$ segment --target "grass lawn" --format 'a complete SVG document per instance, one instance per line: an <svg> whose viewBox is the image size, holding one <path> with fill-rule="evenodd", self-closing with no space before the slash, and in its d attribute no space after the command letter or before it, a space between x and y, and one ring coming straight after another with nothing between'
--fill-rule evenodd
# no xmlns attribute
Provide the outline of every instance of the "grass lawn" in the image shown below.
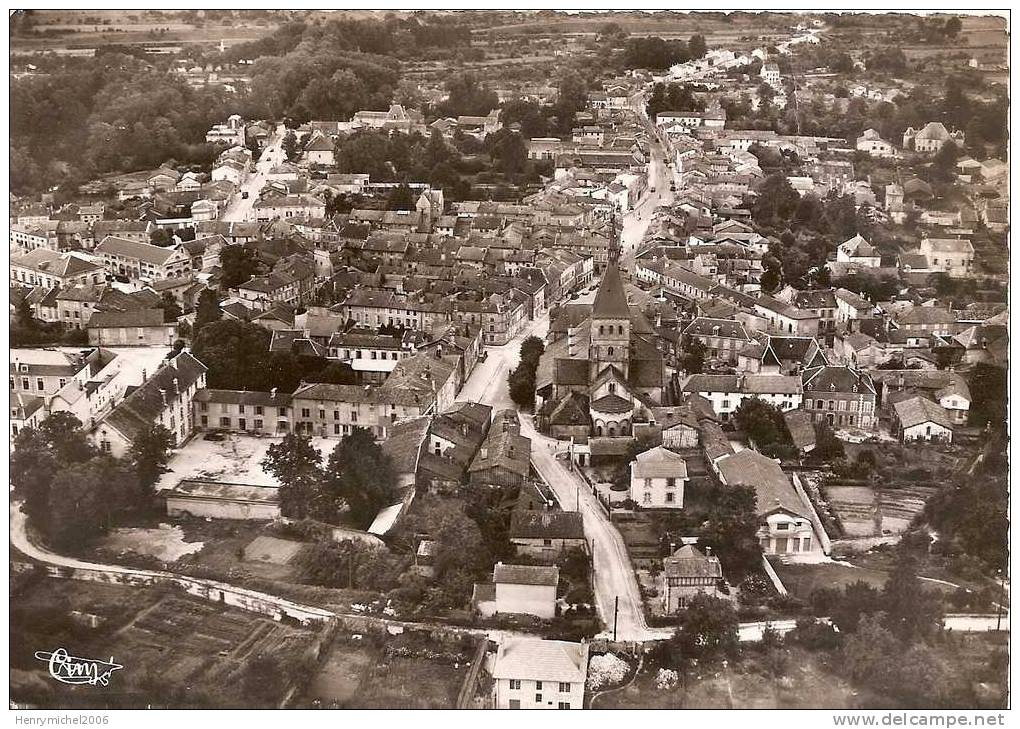
<svg viewBox="0 0 1020 729"><path fill-rule="evenodd" d="M827 587L839 589L858 581L863 581L879 589L883 588L888 574L883 570L850 567L843 565L830 563L814 564L783 564L777 560L771 564L791 595L807 601L816 589Z"/></svg>

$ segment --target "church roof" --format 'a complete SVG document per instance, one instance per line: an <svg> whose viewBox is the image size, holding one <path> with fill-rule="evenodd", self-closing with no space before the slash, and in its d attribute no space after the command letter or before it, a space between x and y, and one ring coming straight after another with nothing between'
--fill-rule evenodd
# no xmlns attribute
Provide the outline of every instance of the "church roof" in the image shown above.
<svg viewBox="0 0 1020 729"><path fill-rule="evenodd" d="M606 318L613 319L629 319L631 315L619 270L615 263L610 263L605 270L594 301L592 312L592 319Z"/></svg>

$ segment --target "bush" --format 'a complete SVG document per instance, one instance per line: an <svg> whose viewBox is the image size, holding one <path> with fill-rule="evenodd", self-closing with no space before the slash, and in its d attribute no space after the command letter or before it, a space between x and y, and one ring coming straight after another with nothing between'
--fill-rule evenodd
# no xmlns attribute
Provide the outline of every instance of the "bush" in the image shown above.
<svg viewBox="0 0 1020 729"><path fill-rule="evenodd" d="M797 621L796 627L787 635L788 640L811 650L832 650L840 646L840 635L831 624L821 622L813 618L802 618Z"/></svg>
<svg viewBox="0 0 1020 729"><path fill-rule="evenodd" d="M623 682L629 670L629 664L611 652L601 655L597 655L591 658L588 669L587 688L593 691L608 687L617 685Z"/></svg>

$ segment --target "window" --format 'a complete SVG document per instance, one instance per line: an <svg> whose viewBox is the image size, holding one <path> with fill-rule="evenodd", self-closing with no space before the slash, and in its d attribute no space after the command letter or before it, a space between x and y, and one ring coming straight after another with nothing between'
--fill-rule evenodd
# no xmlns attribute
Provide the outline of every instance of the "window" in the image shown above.
<svg viewBox="0 0 1020 729"><path fill-rule="evenodd" d="M569 710L571 707L569 702L564 702L560 701L562 702L558 702L558 707L556 707L560 710Z"/></svg>
<svg viewBox="0 0 1020 729"><path fill-rule="evenodd" d="M278 407L278 416L286 416L287 414L287 408L285 407Z"/></svg>
<svg viewBox="0 0 1020 729"><path fill-rule="evenodd" d="M203 427L207 427L208 425L208 416L204 415L203 414L200 418L201 426Z"/></svg>
<svg viewBox="0 0 1020 729"><path fill-rule="evenodd" d="M41 378L37 378L37 389L41 391L44 390L44 380Z"/></svg>
<svg viewBox="0 0 1020 729"><path fill-rule="evenodd" d="M261 419L256 419L254 422L254 428L257 430L262 430L263 428L263 420Z"/></svg>
<svg viewBox="0 0 1020 729"><path fill-rule="evenodd" d="M221 417L220 420L220 426L223 427L230 427L231 421L230 417Z"/></svg>
<svg viewBox="0 0 1020 729"><path fill-rule="evenodd" d="M675 501L675 494L671 492L667 492L665 495L665 501L668 503L674 503Z"/></svg>
<svg viewBox="0 0 1020 729"><path fill-rule="evenodd" d="M570 683L566 682L559 682L559 693L569 693L571 689ZM567 706L569 709L569 704Z"/></svg>
<svg viewBox="0 0 1020 729"><path fill-rule="evenodd" d="M644 486L646 489L650 489L652 485L652 479L650 478L645 478L644 481Z"/></svg>
<svg viewBox="0 0 1020 729"><path fill-rule="evenodd" d="M536 691L541 691L543 688L543 682L541 681L536 681L535 683L535 687ZM535 699L540 701L540 698Z"/></svg>
<svg viewBox="0 0 1020 729"><path fill-rule="evenodd" d="M325 410L323 409L319 409L318 414L319 419L321 420L325 420Z"/></svg>
<svg viewBox="0 0 1020 729"><path fill-rule="evenodd" d="M334 426L334 434L337 435L341 434L341 426L339 423L335 423Z"/></svg>
<svg viewBox="0 0 1020 729"><path fill-rule="evenodd" d="M302 408L301 411L301 416L304 418L309 418L310 416L310 409L308 408Z"/></svg>
<svg viewBox="0 0 1020 729"><path fill-rule="evenodd" d="M669 488L675 488L676 483L676 479L672 477L670 477L666 479L666 487Z"/></svg>
<svg viewBox="0 0 1020 729"><path fill-rule="evenodd" d="M519 690L521 687L521 681L518 679L510 679L510 689L515 690Z"/></svg>
<svg viewBox="0 0 1020 729"><path fill-rule="evenodd" d="M263 415L263 406L255 406L255 414L258 415Z"/></svg>
<svg viewBox="0 0 1020 729"><path fill-rule="evenodd" d="M776 529L778 530L782 530L784 531L789 529L790 525L790 524L785 522L781 522L776 524Z"/></svg>
<svg viewBox="0 0 1020 729"><path fill-rule="evenodd" d="M542 702L542 694L540 693L536 693L535 696L535 701L538 705Z"/></svg>
<svg viewBox="0 0 1020 729"><path fill-rule="evenodd" d="M200 412L207 412L208 410L208 403L204 402L201 402L199 408Z"/></svg>
<svg viewBox="0 0 1020 729"><path fill-rule="evenodd" d="M63 388L66 384L66 378L59 378L59 388ZM955 405L955 401L953 404Z"/></svg>
<svg viewBox="0 0 1020 729"><path fill-rule="evenodd" d="M351 419L350 417L351 422L357 422L357 411L351 411Z"/></svg>
<svg viewBox="0 0 1020 729"><path fill-rule="evenodd" d="M643 503L646 504L650 504L652 500L652 496L651 492L647 491L645 491L643 495Z"/></svg>
<svg viewBox="0 0 1020 729"><path fill-rule="evenodd" d="M101 450L107 453L111 452L111 443L107 440L102 440L100 443Z"/></svg>

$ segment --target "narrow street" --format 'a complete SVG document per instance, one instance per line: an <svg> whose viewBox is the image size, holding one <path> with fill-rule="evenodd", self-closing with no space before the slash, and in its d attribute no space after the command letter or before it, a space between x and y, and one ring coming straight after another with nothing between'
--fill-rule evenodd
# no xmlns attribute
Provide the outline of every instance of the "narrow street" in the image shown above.
<svg viewBox="0 0 1020 729"><path fill-rule="evenodd" d="M238 190L233 195L220 220L229 222L238 222L251 221L255 219L253 207L268 179L269 170L286 159L281 147L286 130L282 123L277 128L269 140L259 159L255 164L254 171L246 173L245 179ZM242 195L247 192L247 199Z"/></svg>

